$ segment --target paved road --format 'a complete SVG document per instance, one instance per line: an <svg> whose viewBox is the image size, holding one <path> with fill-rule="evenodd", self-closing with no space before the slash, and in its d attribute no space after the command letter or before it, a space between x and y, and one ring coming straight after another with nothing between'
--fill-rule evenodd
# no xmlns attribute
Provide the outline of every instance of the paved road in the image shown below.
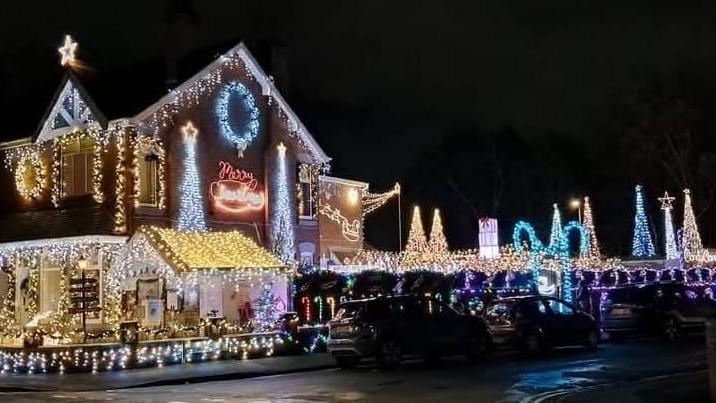
<svg viewBox="0 0 716 403"><path fill-rule="evenodd" d="M652 340L643 340L603 346L596 352L587 352L580 349L563 349L541 358L527 358L517 354L497 353L477 365L458 358L446 360L432 367L418 361L405 363L398 371L382 372L369 365L352 370L333 369L239 380L90 392L0 393L0 401L46 401L198 402L321 402L325 401L372 402L507 402L578 401L673 401L674 396L689 396L692 401L704 400L706 391L704 382L706 365L703 338L699 337L671 345ZM677 384L682 386L680 390L674 389Z"/></svg>

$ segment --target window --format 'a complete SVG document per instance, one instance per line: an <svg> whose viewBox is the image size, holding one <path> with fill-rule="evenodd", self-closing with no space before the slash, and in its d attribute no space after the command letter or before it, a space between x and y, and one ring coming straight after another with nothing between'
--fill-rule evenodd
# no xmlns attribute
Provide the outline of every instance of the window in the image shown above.
<svg viewBox="0 0 716 403"><path fill-rule="evenodd" d="M560 301L551 299L548 299L544 301L549 307L553 314L557 314L570 315L574 313L573 308L570 306Z"/></svg>
<svg viewBox="0 0 716 403"><path fill-rule="evenodd" d="M298 212L299 219L315 219L315 196L313 190L314 189L313 184L315 180L314 174L310 166L306 164L300 164L298 170L297 196Z"/></svg>
<svg viewBox="0 0 716 403"><path fill-rule="evenodd" d="M57 310L61 292L60 285L62 274L60 267L52 267L43 265L41 269L40 284L40 313Z"/></svg>
<svg viewBox="0 0 716 403"><path fill-rule="evenodd" d="M491 306L487 309L486 316L486 322L491 325L510 325L512 321L512 305L507 303L498 303Z"/></svg>
<svg viewBox="0 0 716 403"><path fill-rule="evenodd" d="M72 140L62 145L61 153L62 165L61 173L62 193L65 196L75 196L89 194L92 190L92 169L94 154L94 140L86 137L82 137Z"/></svg>
<svg viewBox="0 0 716 403"><path fill-rule="evenodd" d="M158 191L158 169L159 159L157 155L152 153L144 154L144 157L139 160L139 177L135 179L139 181L139 190L138 201L140 205L156 207L158 203L159 196Z"/></svg>

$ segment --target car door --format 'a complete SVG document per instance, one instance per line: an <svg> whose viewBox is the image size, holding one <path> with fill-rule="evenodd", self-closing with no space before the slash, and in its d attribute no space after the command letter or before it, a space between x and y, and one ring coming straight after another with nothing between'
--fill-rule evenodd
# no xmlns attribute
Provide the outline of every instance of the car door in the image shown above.
<svg viewBox="0 0 716 403"><path fill-rule="evenodd" d="M552 298L547 298L542 301L547 307L547 311L549 334L550 342L559 346L569 345L578 341L581 335L577 327L577 319L574 308L570 305L562 301Z"/></svg>
<svg viewBox="0 0 716 403"><path fill-rule="evenodd" d="M430 325L432 342L436 344L434 350L441 355L461 353L465 350L469 331L467 318L458 314L452 307L431 298L430 302L433 306Z"/></svg>
<svg viewBox="0 0 716 403"><path fill-rule="evenodd" d="M404 353L408 354L421 353L430 341L430 336L425 324L426 322L425 314L420 300L413 298L396 298L391 303L391 321L400 329L399 334Z"/></svg>
<svg viewBox="0 0 716 403"><path fill-rule="evenodd" d="M517 342L517 338L514 313L514 304L510 302L496 302L486 307L483 317L487 325L494 344L499 345L512 344Z"/></svg>

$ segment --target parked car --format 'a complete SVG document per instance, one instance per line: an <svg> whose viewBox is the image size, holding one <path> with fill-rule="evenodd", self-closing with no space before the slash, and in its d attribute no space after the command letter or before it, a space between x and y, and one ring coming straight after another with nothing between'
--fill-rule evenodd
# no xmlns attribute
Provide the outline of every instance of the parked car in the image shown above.
<svg viewBox="0 0 716 403"><path fill-rule="evenodd" d="M488 327L492 345L496 347L519 347L532 354L540 352L552 347L578 345L582 345L590 349L596 349L599 342L599 330L596 320L590 315L577 309L569 303L555 298L544 296L523 296L498 299L487 304L483 312L483 316Z"/></svg>
<svg viewBox="0 0 716 403"><path fill-rule="evenodd" d="M645 333L658 334L668 341L676 340L680 333L703 330L706 318L716 313L716 302L698 289L681 283L671 282L661 282L657 283L616 288L608 291L602 299L600 306L601 326L604 332L608 334L611 339L618 340L628 333Z"/></svg>
<svg viewBox="0 0 716 403"><path fill-rule="evenodd" d="M488 339L487 329L484 323L479 317L460 314L447 305L431 297L419 296L384 296L376 298L352 301L341 304L335 318L330 323L328 350L340 367L350 367L356 365L364 358L376 358L380 366L384 368L395 367L404 356L419 355L429 359L456 354L465 354L472 360L478 359L486 352Z"/></svg>

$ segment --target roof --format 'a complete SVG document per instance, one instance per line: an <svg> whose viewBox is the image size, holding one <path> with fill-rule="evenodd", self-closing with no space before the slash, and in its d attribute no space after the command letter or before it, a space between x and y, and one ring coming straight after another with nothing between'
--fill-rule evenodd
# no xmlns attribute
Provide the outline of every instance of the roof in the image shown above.
<svg viewBox="0 0 716 403"><path fill-rule="evenodd" d="M237 268L264 269L286 267L277 258L264 248L255 243L252 239L237 231L223 232L197 232L145 226L140 228L137 233L146 236L149 241L168 263L177 270L210 269L233 269Z"/></svg>
<svg viewBox="0 0 716 403"><path fill-rule="evenodd" d="M291 132L296 134L315 159L322 163L328 163L331 159L325 153L280 93L270 77L264 71L250 52L243 41L219 57L189 79L135 116L132 121L139 126L166 105L176 104L184 92L189 92L193 98L197 90L191 89L198 83L200 87L205 87L206 83L215 83L220 77L215 73L223 68L233 57L238 57L244 64L249 73L258 83L262 90L262 95L271 97L271 102L276 104L281 114L287 118L288 127Z"/></svg>
<svg viewBox="0 0 716 403"><path fill-rule="evenodd" d="M61 84L58 88L48 109L40 122L40 126L33 137L33 142L41 142L50 140L78 128L95 128L107 129L107 120L102 112L98 108L81 83L69 69Z"/></svg>
<svg viewBox="0 0 716 403"><path fill-rule="evenodd" d="M330 176L324 175L320 175L319 180L351 186L358 187L367 190L369 186L369 184L365 182L348 179Z"/></svg>
<svg viewBox="0 0 716 403"><path fill-rule="evenodd" d="M86 235L111 235L114 227L113 215L107 210L98 205L60 209L35 210L22 212L0 214L0 242L7 242L42 239L46 238L50 235L54 238L72 237Z"/></svg>

